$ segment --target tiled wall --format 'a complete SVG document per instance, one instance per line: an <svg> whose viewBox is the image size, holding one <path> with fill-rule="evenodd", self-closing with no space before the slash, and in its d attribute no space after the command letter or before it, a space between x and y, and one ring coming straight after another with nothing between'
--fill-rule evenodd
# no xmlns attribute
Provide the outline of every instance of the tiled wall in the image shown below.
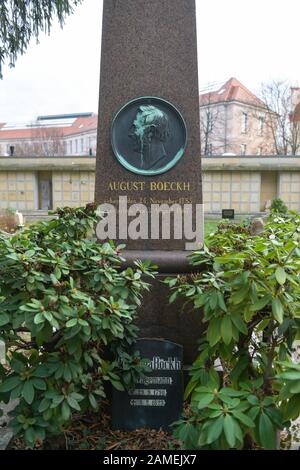
<svg viewBox="0 0 300 470"><path fill-rule="evenodd" d="M291 210L300 211L300 172L293 172L295 173L288 172L284 172L279 175L279 196L287 205Z"/></svg>
<svg viewBox="0 0 300 470"><path fill-rule="evenodd" d="M95 176L94 172L89 172L85 171L81 172L73 172L54 172L52 177L53 193L53 207L54 209L58 207L67 206L74 207L83 205L94 200Z"/></svg>
<svg viewBox="0 0 300 470"><path fill-rule="evenodd" d="M204 172L203 178L204 211L207 213L219 213L224 209L232 208L238 213L256 213L260 211L260 201L261 179L260 173L252 172Z"/></svg>
<svg viewBox="0 0 300 470"><path fill-rule="evenodd" d="M20 210L35 210L35 176L34 172L28 172L0 171L0 209L12 208Z"/></svg>
<svg viewBox="0 0 300 470"><path fill-rule="evenodd" d="M237 213L245 214L259 212L261 208L261 195L264 191L263 185L264 181L259 172L219 171L205 171L203 175L203 187L205 212L220 214L222 209L231 208L235 209ZM0 171L0 209L13 208L23 211L33 211L37 209L38 199L38 182L37 173L30 171L25 172L11 171ZM93 171L57 171L52 173L53 201L53 208L64 206L78 206L83 205L94 200L95 175ZM282 198L290 209L300 211L300 172L283 172L278 175L278 197Z"/></svg>

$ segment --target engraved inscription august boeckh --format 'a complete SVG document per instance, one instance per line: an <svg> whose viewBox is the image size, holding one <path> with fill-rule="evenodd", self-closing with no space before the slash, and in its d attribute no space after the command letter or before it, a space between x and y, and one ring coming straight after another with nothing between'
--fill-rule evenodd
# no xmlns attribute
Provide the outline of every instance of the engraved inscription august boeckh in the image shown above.
<svg viewBox="0 0 300 470"><path fill-rule="evenodd" d="M123 192L138 191L143 191L147 189L151 191L184 191L191 192L191 186L190 182L170 181L163 181L165 182L157 181L132 181L134 182L126 181L112 181L108 183L108 189L111 191L119 191Z"/></svg>

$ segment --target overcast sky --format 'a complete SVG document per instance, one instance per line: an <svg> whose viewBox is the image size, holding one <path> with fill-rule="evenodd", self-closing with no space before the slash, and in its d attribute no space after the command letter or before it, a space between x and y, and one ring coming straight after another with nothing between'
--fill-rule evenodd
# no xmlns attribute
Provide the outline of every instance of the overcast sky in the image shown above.
<svg viewBox="0 0 300 470"><path fill-rule="evenodd" d="M299 35L300 7L300 0L196 0L197 8L199 78L200 89L209 82L219 82L234 76L253 91L257 91L261 82L279 78L290 79L295 86L300 83ZM102 9L102 0L84 0L83 4L76 9L74 15L68 18L64 29L54 27L50 36L42 36L38 45L33 41L25 55L20 57L13 69L6 67L4 71L4 78L0 83L0 122L30 120L34 119L36 115L92 111L97 113L100 60L100 52Z"/></svg>

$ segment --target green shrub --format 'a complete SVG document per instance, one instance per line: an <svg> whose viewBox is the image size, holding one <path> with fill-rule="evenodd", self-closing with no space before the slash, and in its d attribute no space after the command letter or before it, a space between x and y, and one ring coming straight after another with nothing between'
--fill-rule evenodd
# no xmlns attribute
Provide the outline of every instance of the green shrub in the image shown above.
<svg viewBox="0 0 300 470"><path fill-rule="evenodd" d="M299 337L300 325L300 215L290 214L284 217L272 215L263 232L258 236L251 236L249 227L221 223L217 232L208 239L208 245L191 256L191 263L202 268L199 272L186 277L171 278L166 281L172 290L171 303L179 296L185 297L202 316L206 329L200 343L199 354L191 369L191 378L184 395L191 401L189 413L175 426L175 435L189 449L222 449L252 447L271 449L276 447L276 431L289 425L289 421L300 415L300 368L291 362L293 343Z"/></svg>
<svg viewBox="0 0 300 470"><path fill-rule="evenodd" d="M272 201L270 208L273 211L280 214L287 214L288 212L288 208L284 202L279 198L274 198Z"/></svg>
<svg viewBox="0 0 300 470"><path fill-rule="evenodd" d="M153 275L149 266L137 261L135 268L121 269L121 259L119 249L110 244L101 244L85 238L97 221L94 205L89 205L85 208L73 209L67 208L59 210L57 219L33 225L10 237L0 234L0 339L6 343L8 368L0 368L0 400L19 399L19 403L13 414L12 426L15 434L24 436L27 444L32 446L38 440L61 433L70 422L73 412L97 411L99 403L104 396L104 382L109 382L118 389L122 389L133 381L143 368L139 356L131 357L128 353L129 348L136 337L137 329L133 322L137 308L140 304L143 291L150 287L141 276Z"/></svg>

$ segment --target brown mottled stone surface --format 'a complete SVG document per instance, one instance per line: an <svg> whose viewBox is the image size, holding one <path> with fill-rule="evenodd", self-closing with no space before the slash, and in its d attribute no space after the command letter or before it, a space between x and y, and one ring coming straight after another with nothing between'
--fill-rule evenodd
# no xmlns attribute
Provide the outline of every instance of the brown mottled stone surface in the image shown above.
<svg viewBox="0 0 300 470"><path fill-rule="evenodd" d="M202 314L200 309L196 312L192 309L192 304L184 306L184 301L178 300L169 305L168 299L170 295L170 291L167 285L163 284L163 280L168 276L159 274L156 279L151 282L151 289L144 297L142 307L138 314L137 324L140 330L139 335L144 338L151 338L166 339L174 342L183 345L183 354L184 364L191 364L196 359L198 342L205 328L202 322Z"/></svg>
<svg viewBox="0 0 300 470"><path fill-rule="evenodd" d="M169 200L182 205L187 203L202 204L200 148L199 111L195 0L104 0L103 13L102 48L100 86L95 198L97 203L112 203L125 195L134 202L142 202L148 206L153 198L160 204ZM183 156L176 166L164 174L153 176L140 176L125 169L117 160L113 153L111 145L111 126L116 113L128 102L142 96L152 96L161 98L173 104L183 116L187 129L187 147ZM164 276L160 274L147 295L140 310L138 322L141 337L157 337L171 340L183 344L185 363L191 363L195 358L197 351L197 343L202 329L200 314L182 309L182 304L168 305L168 288L160 282ZM152 251L154 259L160 260L160 272L174 274L188 269L183 253L186 240L174 240L117 240L126 243L129 262L135 257L151 258ZM127 190L123 191L109 189L109 182L147 183L142 191ZM151 193L149 182L170 183L179 183L175 190L157 190ZM180 188L180 184L185 184L184 189ZM176 267L176 259L178 259L178 271Z"/></svg>
<svg viewBox="0 0 300 470"><path fill-rule="evenodd" d="M125 195L138 203L142 197L149 204L151 197L159 201L171 200L176 202L202 203L201 179L198 87L195 0L104 0L100 89L96 182L96 202L101 203L117 200L120 195ZM133 174L122 167L112 152L110 131L113 118L120 108L127 102L141 96L154 96L165 99L175 105L183 115L187 125L188 145L184 155L174 168L164 174L152 177ZM137 250L184 250L184 240L165 240L138 240L127 242L127 248ZM141 192L137 191L113 191L108 189L109 181L120 182L147 182L147 188ZM150 191L148 181L189 183L189 190L159 191Z"/></svg>

